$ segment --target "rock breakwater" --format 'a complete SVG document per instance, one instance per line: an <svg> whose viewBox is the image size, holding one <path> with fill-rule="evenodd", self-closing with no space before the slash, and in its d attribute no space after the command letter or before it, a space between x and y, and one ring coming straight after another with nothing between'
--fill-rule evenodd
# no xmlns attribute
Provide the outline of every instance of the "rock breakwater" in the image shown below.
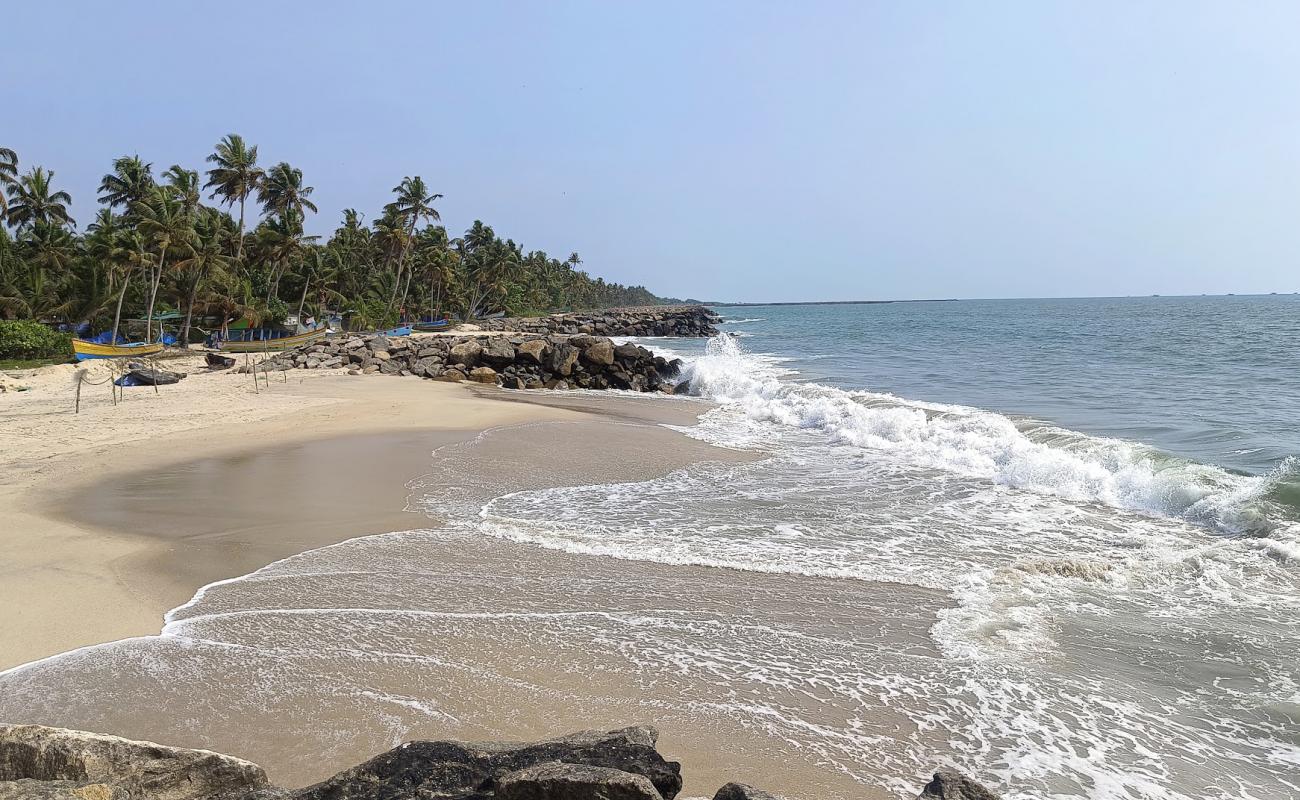
<svg viewBox="0 0 1300 800"><path fill-rule="evenodd" d="M509 331L521 333L641 337L706 337L717 335L721 316L704 306L682 306L616 309L592 312L570 313L528 318L507 318L484 320L477 323L481 329L491 331Z"/></svg>
<svg viewBox="0 0 1300 800"><path fill-rule="evenodd" d="M651 726L636 726L605 732L589 730L535 743L431 741L410 741L312 786L294 790L270 786L263 769L247 761L207 751L179 748L91 733L31 725L0 725L0 798L48 798L52 800L402 800L406 798L440 798L460 800L674 800L682 787L681 764L665 759L657 750L658 732ZM927 785L917 800L997 800L994 794L968 777L943 770ZM713 800L782 800L777 796L741 783L728 783L716 792Z"/></svg>
<svg viewBox="0 0 1300 800"><path fill-rule="evenodd" d="M330 337L324 341L274 355L239 368L240 372L300 369L345 369L354 374L412 375L437 380L494 383L509 389L617 389L644 392L671 392L683 390L678 381L681 362L660 357L645 348L629 343L616 345L610 338L585 334L515 335L508 334L455 336L439 335L388 338L382 335L347 334Z"/></svg>

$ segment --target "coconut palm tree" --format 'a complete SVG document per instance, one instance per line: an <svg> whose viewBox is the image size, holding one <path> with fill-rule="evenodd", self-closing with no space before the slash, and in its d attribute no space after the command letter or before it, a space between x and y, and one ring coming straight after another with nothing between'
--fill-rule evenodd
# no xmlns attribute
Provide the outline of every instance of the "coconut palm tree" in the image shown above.
<svg viewBox="0 0 1300 800"><path fill-rule="evenodd" d="M207 157L207 161L215 165L207 174L208 180L204 187L213 189L213 198L219 197L225 205L232 206L238 201L239 211L235 261L242 261L243 245L245 226L245 204L248 197L258 191L265 176L264 170L257 166L257 146L247 146L241 136L232 133L224 137L216 146L214 153Z"/></svg>
<svg viewBox="0 0 1300 800"><path fill-rule="evenodd" d="M304 218L306 209L316 213L317 207L308 199L314 190L313 187L305 186L302 171L285 162L281 162L272 167L266 174L258 189L258 198L266 214L284 218L292 211L300 219Z"/></svg>
<svg viewBox="0 0 1300 800"><path fill-rule="evenodd" d="M9 199L7 215L10 222L20 228L29 228L40 225L73 226L76 222L69 216L68 207L72 203L70 195L64 191L54 191L51 184L54 174L36 166L8 187Z"/></svg>
<svg viewBox="0 0 1300 800"><path fill-rule="evenodd" d="M152 165L141 160L139 155L120 157L113 162L113 171L103 177L99 188L100 202L111 208L123 207L130 214L136 204L146 199L155 183L152 173Z"/></svg>
<svg viewBox="0 0 1300 800"><path fill-rule="evenodd" d="M6 198L6 191L17 181L18 159L16 151L0 146L0 224L4 223L7 216L8 206Z"/></svg>
<svg viewBox="0 0 1300 800"><path fill-rule="evenodd" d="M258 248L267 262L272 266L272 272L268 279L265 305L270 306L272 298L278 297L279 284L283 275L297 264L308 245L320 237L305 235L300 215L289 208L283 217L267 220L258 229Z"/></svg>
<svg viewBox="0 0 1300 800"><path fill-rule="evenodd" d="M190 327L192 323L194 307L199 293L212 272L226 269L234 260L226 254L225 245L231 232L225 229L229 216L206 207L195 220L193 238L186 248L185 256L175 264L179 279L181 293L185 296L185 315L179 338L182 347L188 347Z"/></svg>
<svg viewBox="0 0 1300 800"><path fill-rule="evenodd" d="M137 231L124 225L122 219L109 208L103 208L97 215L95 221L87 227L86 246L87 255L94 261L107 267L111 276L109 291L113 290L120 271L121 286L116 290L118 295L111 332L111 342L116 343L123 305L132 274L144 261L144 248L143 239Z"/></svg>
<svg viewBox="0 0 1300 800"><path fill-rule="evenodd" d="M162 176L165 181L166 188L180 201L185 212L192 216L197 212L201 198L201 191L199 185L199 175L197 171L185 169L178 165L172 165Z"/></svg>
<svg viewBox="0 0 1300 800"><path fill-rule="evenodd" d="M426 185L420 176L406 176L392 191L397 195L396 199L385 207L386 214L403 223L406 229L401 251L397 261L396 278L393 292L402 281L407 259L415 238L415 229L421 220L440 221L440 216L432 203L442 198L441 194L429 192ZM390 300L390 311L396 294ZM409 288L409 277L406 284Z"/></svg>
<svg viewBox="0 0 1300 800"><path fill-rule="evenodd" d="M152 342L153 312L163 273L166 269L168 251L184 248L192 241L194 234L192 217L184 213L182 203L169 192L155 186L146 199L137 203L132 210L138 221L138 229L157 256L152 274L146 316L146 342Z"/></svg>

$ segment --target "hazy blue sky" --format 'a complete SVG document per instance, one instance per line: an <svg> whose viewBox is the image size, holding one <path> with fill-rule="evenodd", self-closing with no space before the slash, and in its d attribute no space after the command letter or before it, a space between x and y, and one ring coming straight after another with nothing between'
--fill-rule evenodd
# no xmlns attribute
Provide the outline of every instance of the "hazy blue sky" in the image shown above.
<svg viewBox="0 0 1300 800"><path fill-rule="evenodd" d="M308 226L325 233L351 205L373 218L403 174L420 174L440 193L444 222L457 232L479 217L520 242L560 254L578 249L592 273L680 296L752 300L978 297L1294 291L1300 287L1300 3L1095 2L589 3L116 2L10 3L0 93L0 144L17 149L24 165L44 164L73 195L78 222L90 221L97 182L115 155L138 153L160 170L175 162L197 169L220 136L234 130L258 145L265 163L286 159L303 170L321 210Z"/></svg>

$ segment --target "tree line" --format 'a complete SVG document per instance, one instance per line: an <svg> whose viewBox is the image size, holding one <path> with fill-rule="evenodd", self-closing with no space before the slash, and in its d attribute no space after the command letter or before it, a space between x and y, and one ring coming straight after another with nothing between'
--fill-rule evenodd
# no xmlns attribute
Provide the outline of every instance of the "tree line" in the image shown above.
<svg viewBox="0 0 1300 800"><path fill-rule="evenodd" d="M435 206L442 198L418 176L403 177L379 216L368 225L356 209L345 209L341 223L327 239L305 233L304 221L317 210L302 171L284 161L265 168L259 164L258 149L232 133L218 142L203 172L174 165L157 175L138 155L117 158L98 186L99 211L81 232L70 214L71 196L54 183L54 173L38 165L22 171L15 151L0 149L0 318L90 324L93 330L111 330L115 340L126 319L144 319L149 340L158 334L157 318L166 310L180 313L180 341L186 342L198 320L248 321L254 328L278 324L290 317L345 313L353 330L388 327L399 320L449 315L469 318L499 311L515 314L660 303L660 299L641 286L626 286L587 275L576 252L562 260L502 238L480 220L458 237L450 237Z"/></svg>

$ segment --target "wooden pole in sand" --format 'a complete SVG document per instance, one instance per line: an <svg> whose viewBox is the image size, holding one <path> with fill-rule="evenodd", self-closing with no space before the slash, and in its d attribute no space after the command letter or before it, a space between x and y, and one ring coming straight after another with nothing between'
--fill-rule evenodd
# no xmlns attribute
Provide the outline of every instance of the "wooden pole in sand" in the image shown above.
<svg viewBox="0 0 1300 800"><path fill-rule="evenodd" d="M76 384L75 397L74 414L79 414L79 409L82 383L85 377L86 369L82 368L76 369Z"/></svg>

